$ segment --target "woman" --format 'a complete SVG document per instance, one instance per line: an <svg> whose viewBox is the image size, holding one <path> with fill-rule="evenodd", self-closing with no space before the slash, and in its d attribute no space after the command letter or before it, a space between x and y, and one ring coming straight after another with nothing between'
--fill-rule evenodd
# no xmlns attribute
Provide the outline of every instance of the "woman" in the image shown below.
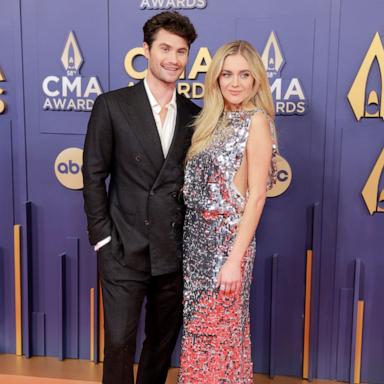
<svg viewBox="0 0 384 384"><path fill-rule="evenodd" d="M179 383L208 384L228 383L239 384L253 382L249 326L249 297L255 246L254 236L266 198L266 190L272 186L275 176L275 157L277 146L273 120L274 114L273 102L266 74L260 57L254 48L245 41L234 41L223 46L216 52L206 76L204 106L195 123L195 130L187 157L185 176L184 195L187 208L184 230L184 326Z"/></svg>

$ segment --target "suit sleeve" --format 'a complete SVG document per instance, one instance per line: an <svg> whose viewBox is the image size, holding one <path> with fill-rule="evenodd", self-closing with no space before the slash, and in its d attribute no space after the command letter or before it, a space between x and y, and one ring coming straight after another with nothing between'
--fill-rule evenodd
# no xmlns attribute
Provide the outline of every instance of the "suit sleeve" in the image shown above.
<svg viewBox="0 0 384 384"><path fill-rule="evenodd" d="M110 175L113 152L113 129L108 108L106 102L105 98L102 94L96 100L89 120L87 132L85 140L83 158L83 173L84 187L83 191L85 212L87 217L88 225L88 232L90 243L94 245L111 234L111 219L109 214L108 199L105 180Z"/></svg>

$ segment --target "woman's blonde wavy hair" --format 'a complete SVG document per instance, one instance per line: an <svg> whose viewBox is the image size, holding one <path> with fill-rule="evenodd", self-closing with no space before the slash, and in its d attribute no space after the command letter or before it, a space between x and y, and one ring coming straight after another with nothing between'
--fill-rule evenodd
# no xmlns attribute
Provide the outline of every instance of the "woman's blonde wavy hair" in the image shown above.
<svg viewBox="0 0 384 384"><path fill-rule="evenodd" d="M250 67L251 74L254 79L254 83L252 91L249 97L243 101L242 107L247 109L258 108L262 108L273 120L275 115L274 106L269 84L264 66L260 56L254 47L246 41L242 40L238 40L226 44L219 48L213 58L205 77L204 86L205 91L203 108L193 123L194 129L191 146L187 154L187 160L193 157L206 147L210 140L214 130L224 109L224 100L219 85L219 80L225 59L229 56L239 54L243 56L248 63Z"/></svg>

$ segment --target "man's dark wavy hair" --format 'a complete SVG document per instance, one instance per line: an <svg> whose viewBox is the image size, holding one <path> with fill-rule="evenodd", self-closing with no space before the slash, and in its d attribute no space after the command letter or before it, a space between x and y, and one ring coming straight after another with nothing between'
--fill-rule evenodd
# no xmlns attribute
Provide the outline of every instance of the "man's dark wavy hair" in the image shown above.
<svg viewBox="0 0 384 384"><path fill-rule="evenodd" d="M181 14L176 11L167 11L157 14L148 20L147 20L143 27L144 40L150 48L154 40L157 32L162 29L175 34L183 38L187 41L188 47L194 42L197 36L195 29L189 18Z"/></svg>

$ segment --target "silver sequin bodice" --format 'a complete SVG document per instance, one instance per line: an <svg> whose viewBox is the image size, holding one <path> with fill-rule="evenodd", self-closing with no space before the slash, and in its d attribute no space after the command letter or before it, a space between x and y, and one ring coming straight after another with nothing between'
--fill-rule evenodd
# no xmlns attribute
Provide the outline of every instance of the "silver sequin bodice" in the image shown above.
<svg viewBox="0 0 384 384"><path fill-rule="evenodd" d="M227 112L222 115L213 134L213 138L207 147L188 162L186 168L185 173L184 196L187 207L199 211L211 211L220 214L229 214L242 213L245 203L245 199L238 191L233 182L234 177L240 166L242 161L247 140L252 115L255 111L250 112Z"/></svg>

